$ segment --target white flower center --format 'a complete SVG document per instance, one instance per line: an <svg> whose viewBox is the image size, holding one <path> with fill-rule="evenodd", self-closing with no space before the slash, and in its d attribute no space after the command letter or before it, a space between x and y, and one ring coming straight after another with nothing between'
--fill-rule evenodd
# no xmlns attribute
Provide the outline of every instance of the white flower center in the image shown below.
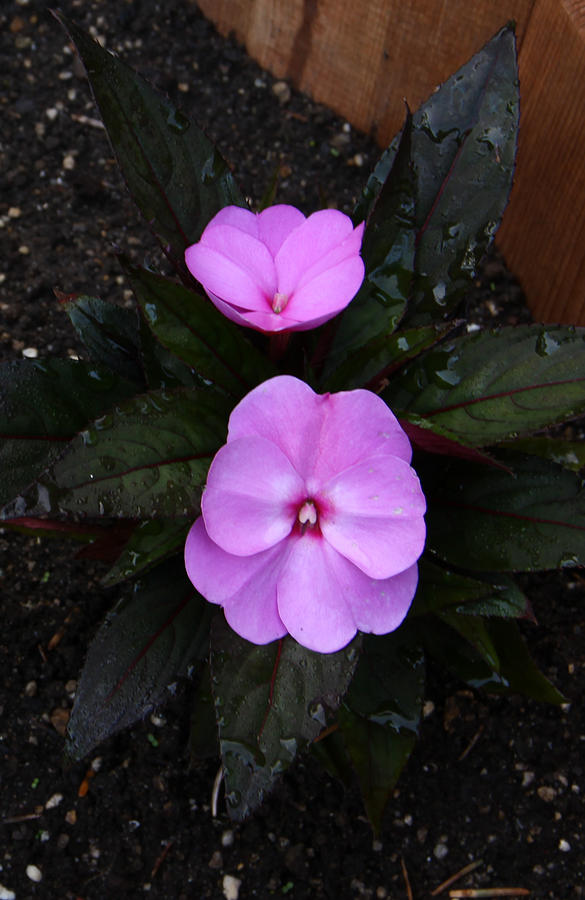
<svg viewBox="0 0 585 900"><path fill-rule="evenodd" d="M276 292L273 297L272 304L272 308L274 312L278 314L282 312L286 306L288 302L289 298L287 294Z"/></svg>
<svg viewBox="0 0 585 900"><path fill-rule="evenodd" d="M309 525L316 525L318 517L316 508L312 500L306 500L298 511L298 521L302 526Z"/></svg>

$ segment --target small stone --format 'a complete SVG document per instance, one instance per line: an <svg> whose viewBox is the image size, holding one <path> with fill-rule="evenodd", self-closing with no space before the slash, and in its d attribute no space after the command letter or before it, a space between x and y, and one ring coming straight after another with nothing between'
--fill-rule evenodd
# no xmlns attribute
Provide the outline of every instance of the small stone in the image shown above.
<svg viewBox="0 0 585 900"><path fill-rule="evenodd" d="M74 694L77 688L77 680L73 679L69 679L65 684L65 690L67 694Z"/></svg>
<svg viewBox="0 0 585 900"><path fill-rule="evenodd" d="M564 839L560 839L559 842L558 846L560 851L564 853L570 852L571 848L571 846L569 842Z"/></svg>
<svg viewBox="0 0 585 900"><path fill-rule="evenodd" d="M53 710L50 715L50 721L55 730L63 737L65 736L70 714L69 710L58 707Z"/></svg>
<svg viewBox="0 0 585 900"><path fill-rule="evenodd" d="M434 848L433 853L436 859L440 860L445 858L448 854L448 848L446 844L442 843L438 843Z"/></svg>
<svg viewBox="0 0 585 900"><path fill-rule="evenodd" d="M34 359L38 357L38 349L34 347L27 347L22 350L22 355L26 358Z"/></svg>
<svg viewBox="0 0 585 900"><path fill-rule="evenodd" d="M221 837L221 843L223 847L229 847L233 845L234 841L234 832L231 830L226 830Z"/></svg>
<svg viewBox="0 0 585 900"><path fill-rule="evenodd" d="M185 93L189 92L190 88L189 84L186 82L179 82L177 86L179 91L183 93Z"/></svg>
<svg viewBox="0 0 585 900"><path fill-rule="evenodd" d="M30 249L31 248L26 245L20 245L18 249L18 252L22 255L27 255L30 253Z"/></svg>
<svg viewBox="0 0 585 900"><path fill-rule="evenodd" d="M55 808L59 806L63 799L63 794L59 793L55 793L49 798L45 804L45 809L51 809Z"/></svg>
<svg viewBox="0 0 585 900"><path fill-rule="evenodd" d="M208 867L212 869L221 869L223 866L223 859L222 855L220 851L216 850L212 855L208 863Z"/></svg>
<svg viewBox="0 0 585 900"><path fill-rule="evenodd" d="M32 697L36 696L38 688L37 682L33 680L28 682L25 687L24 692L27 697Z"/></svg>
<svg viewBox="0 0 585 900"><path fill-rule="evenodd" d="M31 864L26 867L26 874L29 879L34 882L39 883L42 879L42 873L40 869L36 866Z"/></svg>
<svg viewBox="0 0 585 900"><path fill-rule="evenodd" d="M529 786L533 782L535 777L535 773L531 771L524 771L522 781L522 786L525 787Z"/></svg>
<svg viewBox="0 0 585 900"><path fill-rule="evenodd" d="M63 159L62 164L63 168L69 171L75 169L75 159L73 155L67 154Z"/></svg>
<svg viewBox="0 0 585 900"><path fill-rule="evenodd" d="M556 797L556 793L555 789L549 786L540 786L537 791L538 796L545 802L549 803L553 801Z"/></svg>
<svg viewBox="0 0 585 900"><path fill-rule="evenodd" d="M46 109L45 114L49 121L54 121L58 116L58 110L54 107L53 107Z"/></svg>
<svg viewBox="0 0 585 900"><path fill-rule="evenodd" d="M67 811L65 818L66 823L70 825L75 825L77 821L77 813L75 809L72 809Z"/></svg>
<svg viewBox="0 0 585 900"><path fill-rule="evenodd" d="M10 207L8 210L8 216L11 218L18 218L22 215L22 211L20 207Z"/></svg>
<svg viewBox="0 0 585 900"><path fill-rule="evenodd" d="M16 900L16 894L12 891L0 883L0 900Z"/></svg>
<svg viewBox="0 0 585 900"><path fill-rule="evenodd" d="M276 81L272 87L272 91L282 105L290 101L292 94L290 87L285 81Z"/></svg>
<svg viewBox="0 0 585 900"><path fill-rule="evenodd" d="M238 900L239 895L239 891L241 884L241 880L230 875L224 875L222 883L222 890L226 900Z"/></svg>

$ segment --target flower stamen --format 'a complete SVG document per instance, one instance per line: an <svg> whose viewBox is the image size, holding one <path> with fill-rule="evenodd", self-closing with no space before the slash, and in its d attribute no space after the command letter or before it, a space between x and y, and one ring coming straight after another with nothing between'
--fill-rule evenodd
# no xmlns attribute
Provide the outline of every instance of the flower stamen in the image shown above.
<svg viewBox="0 0 585 900"><path fill-rule="evenodd" d="M284 293L276 292L273 297L272 304L272 310L277 314L281 313L284 310L288 303L289 299L288 295Z"/></svg>
<svg viewBox="0 0 585 900"><path fill-rule="evenodd" d="M298 511L298 520L302 527L309 525L314 526L317 522L317 510L313 501L311 500L306 500Z"/></svg>

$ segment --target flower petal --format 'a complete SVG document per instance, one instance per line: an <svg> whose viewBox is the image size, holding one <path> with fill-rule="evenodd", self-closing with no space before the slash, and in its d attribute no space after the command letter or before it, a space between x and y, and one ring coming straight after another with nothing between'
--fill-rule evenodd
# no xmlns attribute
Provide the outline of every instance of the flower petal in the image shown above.
<svg viewBox="0 0 585 900"><path fill-rule="evenodd" d="M319 440L319 452L315 457L313 474L316 490L332 477L364 459L380 456L397 457L408 463L411 459L412 451L408 438L392 412L380 397L369 391L362 389L325 395L327 399L323 405L324 421Z"/></svg>
<svg viewBox="0 0 585 900"><path fill-rule="evenodd" d="M247 208L231 205L223 208L213 217L206 227L200 239L205 242L208 235L209 230L219 225L229 225L247 233L256 238L260 237L259 236L258 216Z"/></svg>
<svg viewBox="0 0 585 900"><path fill-rule="evenodd" d="M288 540L290 549L280 574L277 586L277 602L279 614L289 633L301 644L309 649L325 653L337 651L346 645L353 637L357 630L351 610L345 601L341 586L329 559L330 555L321 536L313 533L306 533L301 538Z"/></svg>
<svg viewBox="0 0 585 900"><path fill-rule="evenodd" d="M365 223L361 223L339 244L334 247L315 262L312 266L302 273L296 288L297 291L307 283L329 269L333 269L342 262L351 259L360 260L362 264L362 281L365 269L360 253ZM280 275L277 267L277 277ZM361 286L361 280L356 290Z"/></svg>
<svg viewBox="0 0 585 900"><path fill-rule="evenodd" d="M209 262L205 268L206 260L211 259L216 267L234 266L255 284L264 297L264 306L271 301L276 289L276 272L273 259L268 249L262 241L236 227L229 225L217 225L207 229L199 243L187 248L185 256L186 262L192 274L202 283L205 288L240 307L247 305L239 298L239 284L218 290L217 285L226 281L226 275L221 271L210 271Z"/></svg>
<svg viewBox="0 0 585 900"><path fill-rule="evenodd" d="M292 232L306 221L304 214L295 207L283 203L265 208L257 217L258 236L268 248L272 256L275 257L284 241Z"/></svg>
<svg viewBox="0 0 585 900"><path fill-rule="evenodd" d="M284 375L270 379L252 390L233 410L229 420L228 443L238 438L251 435L260 436L276 445L285 454L301 477L309 470L318 448L323 420L323 409L325 398L318 395L305 383L292 376Z"/></svg>
<svg viewBox="0 0 585 900"><path fill-rule="evenodd" d="M305 494L304 483L282 451L274 444L263 438L252 436L228 442L217 453L209 470L206 488L202 500L202 512L209 537L227 552L239 556L255 554L276 544L289 534L294 524L296 511Z"/></svg>
<svg viewBox="0 0 585 900"><path fill-rule="evenodd" d="M317 316L329 318L341 311L351 302L361 285L364 274L364 264L360 256L353 256L342 261L335 266L322 271L311 280L306 282L292 293L285 313L308 325L314 326Z"/></svg>
<svg viewBox="0 0 585 900"><path fill-rule="evenodd" d="M335 579L347 605L350 609L357 629L365 633L386 634L396 629L403 621L410 607L416 591L418 579L418 568L416 564L395 576L384 579L372 579L330 547L323 552L330 570L330 577Z"/></svg>
<svg viewBox="0 0 585 900"><path fill-rule="evenodd" d="M353 232L353 223L349 217L337 210L326 209L316 212L309 216L302 225L294 230L282 244L275 259L276 269L279 275L278 290L288 295L292 294L306 271L328 253L344 241Z"/></svg>
<svg viewBox="0 0 585 900"><path fill-rule="evenodd" d="M278 613L276 599L276 582L282 566L283 548L278 545L263 552L249 557L237 557L223 551L208 536L201 516L190 529L185 546L185 563L187 574L196 589L210 602L222 605L227 619L231 627L244 638L258 644L263 644L284 636L286 630Z"/></svg>
<svg viewBox="0 0 585 900"><path fill-rule="evenodd" d="M322 511L320 525L323 536L335 549L372 578L383 579L393 576L409 567L418 559L424 547L426 532L423 516L427 506L418 478L408 464L398 458L374 457L360 462L330 479L316 498Z"/></svg>

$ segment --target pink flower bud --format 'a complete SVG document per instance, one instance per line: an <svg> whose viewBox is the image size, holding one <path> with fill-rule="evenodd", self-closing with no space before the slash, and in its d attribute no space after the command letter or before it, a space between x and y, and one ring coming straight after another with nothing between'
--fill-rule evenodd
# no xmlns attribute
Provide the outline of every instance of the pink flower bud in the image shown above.
<svg viewBox="0 0 585 900"><path fill-rule="evenodd" d="M364 224L354 228L350 218L339 211L327 209L314 213L307 218L296 208L288 205L276 205L256 214L237 206L224 207L208 224L199 242L186 249L185 259L190 272L202 285L213 303L229 318L237 323L265 332L305 330L323 323L346 307L358 291L364 276L364 265L360 253Z"/></svg>

